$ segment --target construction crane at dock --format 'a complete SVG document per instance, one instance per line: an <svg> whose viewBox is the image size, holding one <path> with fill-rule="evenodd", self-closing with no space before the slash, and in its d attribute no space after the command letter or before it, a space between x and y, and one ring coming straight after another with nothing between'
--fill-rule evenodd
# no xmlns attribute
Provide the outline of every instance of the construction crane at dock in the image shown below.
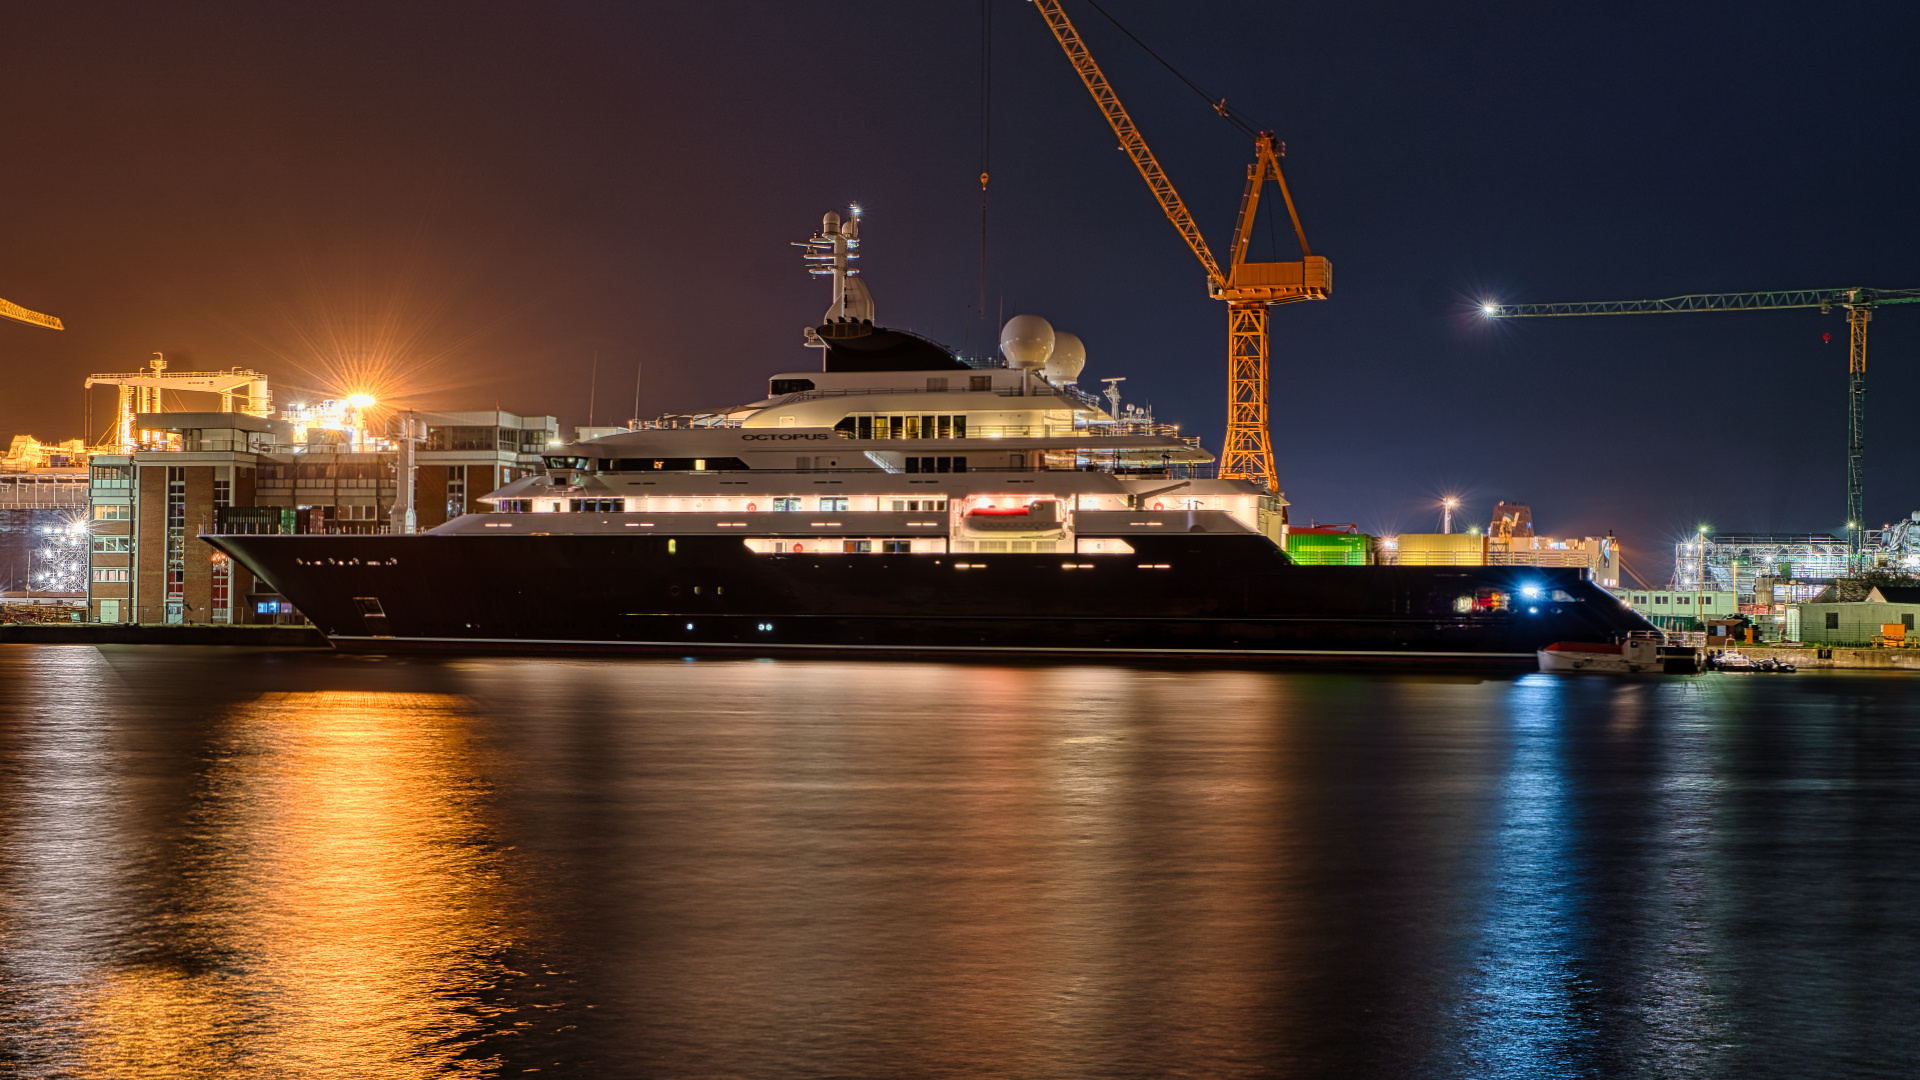
<svg viewBox="0 0 1920 1080"><path fill-rule="evenodd" d="M4 299L0 299L0 316L20 322L55 330L64 330L63 324L59 318L25 308Z"/></svg>
<svg viewBox="0 0 1920 1080"><path fill-rule="evenodd" d="M1269 306L1329 298L1331 267L1327 257L1312 255L1278 161L1285 149L1269 131L1256 134L1254 163L1249 166L1227 268L1223 272L1189 211L1057 0L1034 0L1052 33L1162 208L1207 272L1209 295L1228 303L1229 329L1228 417L1220 476L1259 481L1272 493L1279 490L1269 428ZM1276 182L1289 212L1304 258L1295 262L1247 262L1245 256L1264 185L1270 179ZM1215 107L1225 115L1224 102Z"/></svg>
<svg viewBox="0 0 1920 1080"><path fill-rule="evenodd" d="M1848 369L1849 389L1846 512L1849 550L1857 556L1862 546L1866 524L1864 505L1864 405L1868 328L1876 306L1920 302L1920 289L1891 290L1852 287L1831 289L1719 294L1692 294L1652 300L1507 305L1489 302L1481 307L1489 318L1506 318L1803 309L1817 309L1824 315L1837 308L1847 312L1849 331Z"/></svg>

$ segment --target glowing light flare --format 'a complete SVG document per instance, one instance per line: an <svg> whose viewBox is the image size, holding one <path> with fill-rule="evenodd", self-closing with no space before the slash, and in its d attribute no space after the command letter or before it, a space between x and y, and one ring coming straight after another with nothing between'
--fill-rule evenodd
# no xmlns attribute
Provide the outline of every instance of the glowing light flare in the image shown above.
<svg viewBox="0 0 1920 1080"><path fill-rule="evenodd" d="M348 401L355 409L362 409L371 407L377 404L377 400L373 395L365 393L354 393L349 395Z"/></svg>

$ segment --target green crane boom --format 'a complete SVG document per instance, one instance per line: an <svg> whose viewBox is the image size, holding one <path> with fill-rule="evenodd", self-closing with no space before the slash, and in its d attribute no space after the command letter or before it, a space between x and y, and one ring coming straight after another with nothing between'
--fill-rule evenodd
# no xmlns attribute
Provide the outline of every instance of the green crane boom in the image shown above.
<svg viewBox="0 0 1920 1080"><path fill-rule="evenodd" d="M1745 293L1693 294L1646 300L1507 305L1488 302L1481 311L1490 318L1542 317L1797 309L1814 308L1825 314L1837 307L1847 312L1849 325L1849 431L1847 469L1846 517L1850 550L1859 554L1866 525L1864 506L1864 408L1867 330L1875 306L1920 302L1920 289L1891 289L1845 288Z"/></svg>

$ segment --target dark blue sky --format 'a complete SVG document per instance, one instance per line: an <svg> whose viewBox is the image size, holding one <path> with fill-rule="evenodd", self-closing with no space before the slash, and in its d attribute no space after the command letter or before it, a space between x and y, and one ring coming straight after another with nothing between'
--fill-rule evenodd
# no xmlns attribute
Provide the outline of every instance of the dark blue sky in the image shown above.
<svg viewBox="0 0 1920 1080"><path fill-rule="evenodd" d="M630 413L633 364L645 362L642 414L749 400L770 371L814 365L797 334L826 304L791 248L826 211L856 199L868 206L866 267L882 320L961 343L976 294L979 4L787 3L41 5L12 15L0 52L0 95L12 118L1 163L0 295L67 319L65 335L0 325L0 434L79 435L87 372L131 369L162 349L181 367L264 366L283 401L337 389L352 355L380 354L420 407L503 407L585 423L594 354L600 357L599 420ZM1920 95L1911 58L1920 12L1893 5L1851 15L1800 5L1155 4L1106 0L1106 8L1196 81L1277 130L1311 242L1335 262L1335 298L1274 311L1275 445L1297 520L1354 521L1371 530L1434 529L1438 494L1460 492L1479 521L1499 498L1529 502L1546 531L1622 533L1643 570L1665 571L1659 548L1702 519L1723 530L1833 530L1843 516L1844 323L1809 312L1564 320L1486 326L1470 313L1476 299L1571 300L1840 285L1920 287ZM996 0L990 306L1041 314L1088 343L1087 385L1108 374L1216 447L1223 417L1225 316L1029 3ZM1067 5L1217 248L1225 247L1251 146L1087 6ZM1867 506L1875 523L1920 507L1920 443L1908 433L1920 393L1920 304L1873 323Z"/></svg>

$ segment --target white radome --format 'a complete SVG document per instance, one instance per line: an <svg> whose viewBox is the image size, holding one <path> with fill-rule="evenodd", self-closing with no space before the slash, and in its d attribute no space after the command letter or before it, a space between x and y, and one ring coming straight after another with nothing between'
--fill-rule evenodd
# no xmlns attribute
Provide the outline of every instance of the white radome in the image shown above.
<svg viewBox="0 0 1920 1080"><path fill-rule="evenodd" d="M1086 348L1078 336L1071 333L1055 331L1052 355L1042 367L1041 374L1051 383L1062 385L1075 382L1086 365Z"/></svg>
<svg viewBox="0 0 1920 1080"><path fill-rule="evenodd" d="M1000 339L1000 349L1010 366L1023 369L1037 369L1045 365L1055 350L1056 334L1047 320L1038 316L1021 314L1009 319L1003 327Z"/></svg>

